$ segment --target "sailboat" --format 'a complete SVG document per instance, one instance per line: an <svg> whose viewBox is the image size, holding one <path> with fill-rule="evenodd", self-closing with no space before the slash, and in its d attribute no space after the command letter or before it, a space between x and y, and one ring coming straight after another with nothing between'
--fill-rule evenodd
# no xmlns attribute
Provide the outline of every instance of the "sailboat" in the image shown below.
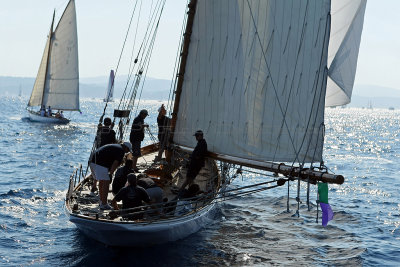
<svg viewBox="0 0 400 267"><path fill-rule="evenodd" d="M345 181L342 175L329 173L323 162L325 100L328 80L328 54L332 17L330 0L285 1L277 0L266 1L226 0L217 1L191 0L188 6L185 32L179 51L179 66L176 72L177 79L172 90L174 97L169 106L173 107L170 140L171 159L166 158L167 164L152 160L161 147L156 142L141 149L142 157L138 165L142 174L152 179L163 189L165 200L161 213L155 214L152 205L123 211L130 214L142 214L141 219L125 219L118 211L100 211L97 198L90 195L91 175L84 172L85 168L81 165L71 175L65 201L65 209L71 221L87 236L110 246L144 246L174 241L187 237L213 221L213 212L218 202L244 195L280 187L293 182L298 186L297 200L299 210L301 184L309 187L319 182L341 184ZM174 191L182 184L187 171L185 163L196 144L192 134L199 129L203 131L208 144L208 151L206 163L195 180L203 193L181 203ZM133 103L137 94L134 89L126 101L121 100L120 110L114 110L114 120L118 122L119 139L123 141L134 107ZM234 179L247 172L255 172L265 176L265 182L233 189L228 186ZM145 63L138 67L133 84L137 85L142 77ZM184 213L170 212L170 207L189 206ZM345 5L339 12L346 12L352 5ZM365 5L367 1L359 1L359 5ZM352 31L348 34L362 34ZM307 204L310 197L307 193Z"/></svg>
<svg viewBox="0 0 400 267"><path fill-rule="evenodd" d="M67 5L54 31L53 28L55 15L54 11L52 22L40 65L29 101L27 107L31 121L54 123L67 123L71 120L63 117L62 111L75 111L79 110L79 79L78 56L77 29L75 5L75 0L70 0ZM39 110L35 110L34 107L39 107ZM48 110L49 106L51 109L49 114ZM57 113L52 113L57 110Z"/></svg>
<svg viewBox="0 0 400 267"><path fill-rule="evenodd" d="M114 70L111 70L110 73L109 80L105 96L103 100L105 102L111 102L113 101L114 83Z"/></svg>

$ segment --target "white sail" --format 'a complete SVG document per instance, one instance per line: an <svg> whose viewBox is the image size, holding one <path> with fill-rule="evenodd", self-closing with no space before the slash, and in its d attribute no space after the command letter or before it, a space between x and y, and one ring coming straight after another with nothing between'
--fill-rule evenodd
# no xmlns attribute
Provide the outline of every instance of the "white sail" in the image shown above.
<svg viewBox="0 0 400 267"><path fill-rule="evenodd" d="M114 72L112 69L110 72L109 80L107 88L105 97L104 98L104 102L106 102L113 101L114 83Z"/></svg>
<svg viewBox="0 0 400 267"><path fill-rule="evenodd" d="M71 110L79 110L79 79L78 56L77 31L75 4L74 0L70 0L54 32L50 33L46 46L30 100L27 106L43 105L47 107L50 106L54 109Z"/></svg>
<svg viewBox="0 0 400 267"><path fill-rule="evenodd" d="M357 64L357 61L363 26L364 15L366 7L367 0L332 0L331 7L332 20L330 44L329 45L329 55L328 60L329 74L326 98L326 106L333 106L344 105L350 103L354 82Z"/></svg>
<svg viewBox="0 0 400 267"><path fill-rule="evenodd" d="M47 39L41 62L39 68L38 72L34 85L28 104L28 106L39 106L42 104L44 85L45 85L46 73L46 69L48 59L50 43L51 33L50 34Z"/></svg>
<svg viewBox="0 0 400 267"><path fill-rule="evenodd" d="M322 157L324 106L327 74L327 55L330 24L330 0L290 1L221 0L217 1L198 0L193 27L174 137L174 143L193 148L196 144L192 135L197 130L202 129L208 144L208 151L240 158L261 161L299 162L300 163L321 161Z"/></svg>

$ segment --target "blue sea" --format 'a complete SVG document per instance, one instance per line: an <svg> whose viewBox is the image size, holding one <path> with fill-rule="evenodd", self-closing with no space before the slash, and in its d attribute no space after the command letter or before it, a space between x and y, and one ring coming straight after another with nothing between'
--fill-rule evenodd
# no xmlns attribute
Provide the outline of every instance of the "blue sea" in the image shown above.
<svg viewBox="0 0 400 267"><path fill-rule="evenodd" d="M312 186L310 192L310 211L306 202L306 183L301 185L299 218L296 214L297 181L290 184L290 209L287 213L287 186L237 198L220 203L216 211L214 223L183 240L148 248L118 248L108 247L86 237L68 220L62 207L70 175L77 166L87 161L100 115L105 105L100 99L81 99L82 115L78 112L70 114L72 121L69 125L50 125L27 121L26 98L2 96L0 103L0 266L281 266L398 266L400 262L400 193L400 110L340 108L326 110L326 134L324 160L330 170L345 177L344 185L330 185L329 200L335 217L325 228L321 224L321 212L317 224L316 187ZM254 173L250 173L237 178L231 186L235 187L265 181L265 176ZM156 134L156 111L162 102L156 101L142 101L142 107L149 109L150 115L147 120L152 126L151 131ZM147 138L146 143L152 142Z"/></svg>

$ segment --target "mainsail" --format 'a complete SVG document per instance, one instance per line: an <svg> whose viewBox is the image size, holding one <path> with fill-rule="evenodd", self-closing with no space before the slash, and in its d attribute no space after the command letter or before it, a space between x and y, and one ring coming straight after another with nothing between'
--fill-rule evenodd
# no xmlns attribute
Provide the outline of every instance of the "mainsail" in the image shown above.
<svg viewBox="0 0 400 267"><path fill-rule="evenodd" d="M204 131L208 144L208 151L238 158L243 160L308 163L322 161L325 95L327 79L328 44L330 29L330 0L290 1L272 1L226 0L214 1L198 0L195 14L180 100L173 140L175 144L190 147L195 145L192 135L198 128Z"/></svg>
<svg viewBox="0 0 400 267"><path fill-rule="evenodd" d="M28 106L50 106L54 109L71 110L79 110L79 79L78 58L77 29L75 5L74 0L70 0L54 32L52 24L42 59Z"/></svg>
<svg viewBox="0 0 400 267"><path fill-rule="evenodd" d="M113 101L114 83L114 70L111 70L110 73L109 80L107 88L105 97L104 98L104 102L108 102Z"/></svg>
<svg viewBox="0 0 400 267"><path fill-rule="evenodd" d="M331 33L328 56L329 75L326 96L326 106L335 106L344 105L350 103L354 82L357 64L358 55L361 38L361 34L363 27L363 23L367 0L332 0L331 6L332 20Z"/></svg>

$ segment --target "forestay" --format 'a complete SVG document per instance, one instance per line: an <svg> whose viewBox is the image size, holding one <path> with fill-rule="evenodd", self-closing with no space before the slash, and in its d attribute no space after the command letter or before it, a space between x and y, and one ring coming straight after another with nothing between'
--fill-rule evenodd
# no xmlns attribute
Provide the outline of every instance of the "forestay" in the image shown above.
<svg viewBox="0 0 400 267"><path fill-rule="evenodd" d="M197 5L188 56L174 137L174 143L194 148L195 141L192 135L198 128L204 131L209 151L240 158L261 161L297 162L302 163L322 160L324 104L327 74L327 55L330 24L330 0L290 1L279 1L229 0L213 1L199 0Z"/></svg>
<svg viewBox="0 0 400 267"><path fill-rule="evenodd" d="M363 26L364 16L367 0L332 0L331 8L332 18L331 35L328 53L329 76L326 97L326 106L333 106L344 105L350 103L354 82L357 64L357 61Z"/></svg>

